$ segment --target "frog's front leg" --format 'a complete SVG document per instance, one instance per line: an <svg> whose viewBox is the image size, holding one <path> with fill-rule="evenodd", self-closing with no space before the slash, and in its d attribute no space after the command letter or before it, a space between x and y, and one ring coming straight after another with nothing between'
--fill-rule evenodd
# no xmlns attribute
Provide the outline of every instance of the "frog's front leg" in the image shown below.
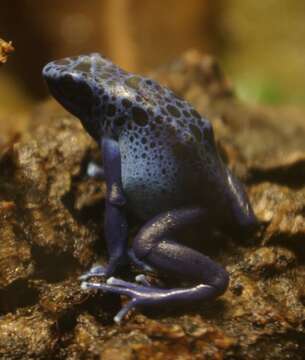
<svg viewBox="0 0 305 360"><path fill-rule="evenodd" d="M95 266L88 272L81 276L81 281L93 276L103 276L108 277L113 274L118 267L128 261L127 244L127 224L124 206L126 202L123 192L121 178L121 157L118 143L112 139L106 138L101 141L101 145L103 157L104 172L107 190L105 205L105 235L109 257L109 263L107 267L99 266Z"/></svg>
<svg viewBox="0 0 305 360"><path fill-rule="evenodd" d="M181 288L166 289L121 282L110 278L106 284L91 283L83 282L82 288L95 288L100 290L129 296L132 300L123 308L115 318L115 321L120 322L124 315L132 308L140 306L148 306L179 303L181 304L188 303L200 300L208 300L220 295L225 291L228 285L229 278L228 274L223 268L206 256L197 251L177 243L173 239L177 232L186 226L190 226L196 223L205 221L207 223L209 219L205 210L200 208L188 208L170 211L162 214L156 217L144 226L134 240L133 247L135 254L138 258L154 268L168 275L171 274L182 279L190 281L193 285L189 287Z"/></svg>

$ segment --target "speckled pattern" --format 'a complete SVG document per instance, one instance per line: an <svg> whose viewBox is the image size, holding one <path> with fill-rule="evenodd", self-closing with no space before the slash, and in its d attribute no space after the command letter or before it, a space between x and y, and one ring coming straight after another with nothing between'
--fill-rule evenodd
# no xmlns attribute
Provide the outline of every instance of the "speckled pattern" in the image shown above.
<svg viewBox="0 0 305 360"><path fill-rule="evenodd" d="M215 193L225 188L223 180L226 176L225 170L215 148L213 132L210 122L202 117L188 102L180 98L167 88L148 78L126 72L98 54L93 54L67 58L49 63L42 72L52 84L50 88L56 98L74 114L80 118L87 131L98 141L102 135L118 139L122 157L122 177L123 187L131 209L140 217L147 218L168 209L197 202L204 203ZM56 86L57 78L60 84Z"/></svg>

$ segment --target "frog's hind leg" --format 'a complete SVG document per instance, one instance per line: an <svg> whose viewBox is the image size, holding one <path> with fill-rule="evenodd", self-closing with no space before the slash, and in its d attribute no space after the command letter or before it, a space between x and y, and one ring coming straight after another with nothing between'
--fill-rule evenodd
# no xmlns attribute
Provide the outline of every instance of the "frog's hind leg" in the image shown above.
<svg viewBox="0 0 305 360"><path fill-rule="evenodd" d="M89 288L97 288L103 291L126 295L133 299L119 312L115 319L118 323L122 318L131 308L142 306L149 306L167 304L183 304L201 300L208 300L216 297L222 294L227 288L229 279L227 272L220 266L209 258L199 252L177 243L172 240L176 232L186 226L190 226L198 222L207 221L206 213L204 209L196 208L190 208L186 209L179 209L164 213L156 217L144 226L134 240L133 248L138 259L142 260L162 273L175 275L175 277L191 281L195 285L184 288L179 288L167 289L120 282L109 280L106 284L84 283L82 287Z"/></svg>

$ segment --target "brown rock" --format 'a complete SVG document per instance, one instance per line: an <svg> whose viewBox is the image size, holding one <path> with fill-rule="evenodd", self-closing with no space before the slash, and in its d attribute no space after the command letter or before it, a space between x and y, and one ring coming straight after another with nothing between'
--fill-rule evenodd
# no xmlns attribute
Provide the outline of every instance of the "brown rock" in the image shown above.
<svg viewBox="0 0 305 360"><path fill-rule="evenodd" d="M10 143L0 157L0 286L0 309L4 315L0 318L0 349L3 358L109 359L284 359L303 359L305 348L304 242L305 238L304 203L305 176L304 172L305 136L304 110L288 108L271 108L241 104L235 99L230 85L213 58L191 51L170 65L155 73L156 78L190 100L201 113L212 120L222 155L230 166L246 183L249 194L261 226L256 235L243 242L240 238L228 239L224 234L210 241L202 233L202 250L226 266L231 276L230 288L221 298L209 303L195 305L191 308L173 309L168 306L156 311L133 314L119 327L110 320L120 307L120 298L98 293L86 294L80 291L77 276L97 258L96 248L105 249L102 231L105 187L103 183L87 179L85 169L89 159L99 156L96 146L82 129L78 121L51 102L41 106L29 120L29 130L25 131L18 143ZM131 269L122 275L130 279L135 276Z"/></svg>
<svg viewBox="0 0 305 360"><path fill-rule="evenodd" d="M55 324L54 320L49 319L42 314L37 308L30 309L19 311L15 314L9 314L0 318L0 355L1 359L42 359L50 356L50 355L54 350L58 340L55 330Z"/></svg>

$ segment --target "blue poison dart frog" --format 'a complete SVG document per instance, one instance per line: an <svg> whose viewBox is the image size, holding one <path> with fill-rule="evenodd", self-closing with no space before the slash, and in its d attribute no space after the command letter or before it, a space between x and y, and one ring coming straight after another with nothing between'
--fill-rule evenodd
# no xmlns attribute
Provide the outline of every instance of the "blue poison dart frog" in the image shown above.
<svg viewBox="0 0 305 360"><path fill-rule="evenodd" d="M225 269L203 254L178 242L178 234L183 230L199 224L228 233L244 233L256 227L256 219L243 186L224 164L217 151L211 124L204 118L186 101L180 98L167 88L148 78L126 72L98 53L67 58L47 63L42 72L51 93L60 104L79 119L86 130L98 144L102 152L103 168L92 164L89 168L89 174L103 177L107 186L105 210L105 235L109 256L108 266L95 266L81 277L83 289L94 289L127 296L132 299L119 311L114 320L119 323L131 308L169 304L182 304L212 299L224 293L228 286L229 276ZM153 286L143 275L137 276L133 284L112 276L127 261L131 261L145 269L153 269L186 282L189 286L170 288ZM127 237L128 231L126 216L127 209L135 214L144 224L133 241L132 248L128 249ZM89 282L90 277L106 277L106 283Z"/></svg>

